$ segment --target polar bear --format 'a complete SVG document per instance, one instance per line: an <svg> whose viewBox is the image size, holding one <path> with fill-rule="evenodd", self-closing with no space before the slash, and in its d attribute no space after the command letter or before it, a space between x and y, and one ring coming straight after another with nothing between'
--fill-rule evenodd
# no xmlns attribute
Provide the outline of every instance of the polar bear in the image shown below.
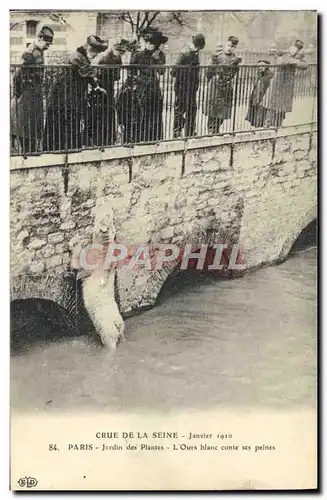
<svg viewBox="0 0 327 500"><path fill-rule="evenodd" d="M84 305L102 342L103 346L111 350L115 350L120 340L124 340L124 322L115 299L115 268L105 269L103 265L99 265L97 269L91 270L84 269L81 265L80 259L81 245L74 249L71 262L72 267L78 270L77 279L81 279L82 283L82 290Z"/></svg>

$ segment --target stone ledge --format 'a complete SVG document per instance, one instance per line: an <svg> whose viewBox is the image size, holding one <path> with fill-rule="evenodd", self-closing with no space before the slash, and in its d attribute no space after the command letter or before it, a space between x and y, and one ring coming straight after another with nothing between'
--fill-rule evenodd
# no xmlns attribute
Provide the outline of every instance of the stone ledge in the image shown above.
<svg viewBox="0 0 327 500"><path fill-rule="evenodd" d="M48 153L32 156L25 158L21 156L12 156L10 159L10 171L34 168L56 166L63 166L66 162L66 157L68 165L106 161L150 155L161 154L213 147L247 142L267 140L273 139L277 137L282 137L312 133L317 131L317 124L302 125L287 127L280 129L260 130L235 133L235 135L227 134L216 136L207 136L183 140L177 140L165 141L153 144L136 145L132 147L118 146L108 148L101 151L99 149L85 150L75 153Z"/></svg>

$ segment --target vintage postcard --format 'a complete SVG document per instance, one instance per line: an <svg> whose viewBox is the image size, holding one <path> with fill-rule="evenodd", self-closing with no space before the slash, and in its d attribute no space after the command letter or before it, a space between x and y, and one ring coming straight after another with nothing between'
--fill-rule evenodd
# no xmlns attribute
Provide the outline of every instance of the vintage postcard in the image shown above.
<svg viewBox="0 0 327 500"><path fill-rule="evenodd" d="M317 490L317 134L317 13L313 11L147 11L45 10L10 11L10 166L11 420L10 489L22 491L53 490L161 491L204 490Z"/></svg>

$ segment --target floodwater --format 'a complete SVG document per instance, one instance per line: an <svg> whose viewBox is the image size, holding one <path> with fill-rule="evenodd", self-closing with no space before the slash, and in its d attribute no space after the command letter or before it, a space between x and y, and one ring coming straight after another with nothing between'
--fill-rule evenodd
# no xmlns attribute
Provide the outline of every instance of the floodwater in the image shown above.
<svg viewBox="0 0 327 500"><path fill-rule="evenodd" d="M261 269L240 279L221 281L202 276L184 276L165 287L155 308L126 320L126 341L119 346L115 355L110 355L87 337L73 338L67 335L45 341L41 339L20 354L11 357L11 404L13 409L50 411L63 410L130 410L141 412L151 409L167 411L179 409L200 410L216 406L286 407L303 406L316 407L316 270L317 248L311 247L292 255L281 265Z"/></svg>

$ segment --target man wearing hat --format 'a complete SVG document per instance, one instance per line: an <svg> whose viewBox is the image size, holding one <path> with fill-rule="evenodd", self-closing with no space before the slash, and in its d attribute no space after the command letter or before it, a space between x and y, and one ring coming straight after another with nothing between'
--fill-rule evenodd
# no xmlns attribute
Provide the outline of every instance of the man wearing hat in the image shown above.
<svg viewBox="0 0 327 500"><path fill-rule="evenodd" d="M149 29L141 35L144 41L144 50L133 53L130 62L131 68L130 75L136 79L136 91L142 113L134 117L138 121L138 125L133 128L138 131L138 137L135 138L135 142L151 142L160 140L163 136L162 116L163 108L163 97L160 85L159 75L164 74L165 53L159 48L168 41L168 37L164 36L162 32L155 28L147 28Z"/></svg>
<svg viewBox="0 0 327 500"><path fill-rule="evenodd" d="M237 37L233 36L229 36L226 43L224 50L216 52L212 57L211 66L207 69L208 90L204 107L204 112L208 117L208 132L211 134L218 134L223 121L231 118L233 102L233 78L237 75L239 66L241 59L234 53L239 41Z"/></svg>
<svg viewBox="0 0 327 500"><path fill-rule="evenodd" d="M29 45L22 55L21 67L16 68L13 82L14 94L11 104L11 124L12 146L25 153L37 152L42 138L43 128L43 105L44 51L47 50L52 43L54 34L51 28L43 26L38 35L37 40Z"/></svg>
<svg viewBox="0 0 327 500"><path fill-rule="evenodd" d="M90 116L88 122L89 126L88 131L88 143L100 146L110 145L116 143L116 118L114 92L114 83L120 79L120 75L122 63L122 57L130 48L130 42L125 39L120 39L114 45L99 53L92 59L92 66L97 66L96 73L100 89L104 89L105 92L93 89L89 97L90 108L88 108Z"/></svg>
<svg viewBox="0 0 327 500"><path fill-rule="evenodd" d="M279 55L276 61L277 66L273 67L273 76L269 88L264 97L262 104L267 110L265 123L265 127L280 127L285 119L286 113L291 112L292 108L295 88L295 77L297 69L306 70L308 65L304 58L303 43L301 40L296 40L292 45L289 50L283 53L279 51Z"/></svg>
<svg viewBox="0 0 327 500"><path fill-rule="evenodd" d="M94 89L99 87L95 68L91 67L91 62L94 57L108 48L108 42L95 35L90 35L83 46L77 48L76 52L71 55L67 61L69 67L64 67L60 68L55 76L55 82L52 88L47 114L45 135L43 143L44 150L52 151L81 149L83 143L82 138L82 123L86 121L87 99L87 89L89 83ZM85 127L89 126L86 122Z"/></svg>
<svg viewBox="0 0 327 500"><path fill-rule="evenodd" d="M180 54L172 71L172 75L175 79L174 89L175 93L174 119L173 132L175 138L180 137L183 129L185 137L195 136L196 117L197 107L196 100L196 96L199 85L199 53L205 46L205 37L201 34L196 34L192 39L192 45Z"/></svg>

